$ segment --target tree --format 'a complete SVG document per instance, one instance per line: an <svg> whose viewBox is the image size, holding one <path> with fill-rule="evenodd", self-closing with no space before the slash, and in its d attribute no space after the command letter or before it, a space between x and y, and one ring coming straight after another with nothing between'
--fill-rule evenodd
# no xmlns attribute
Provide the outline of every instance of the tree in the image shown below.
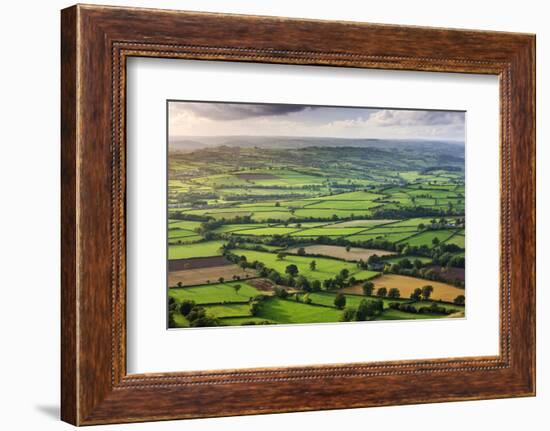
<svg viewBox="0 0 550 431"><path fill-rule="evenodd" d="M342 316L341 321L345 322L349 322L357 320L356 319L356 308L350 307L346 307L344 311Z"/></svg>
<svg viewBox="0 0 550 431"><path fill-rule="evenodd" d="M377 290L377 296L382 297L386 297L388 293L387 288L383 287L382 287Z"/></svg>
<svg viewBox="0 0 550 431"><path fill-rule="evenodd" d="M421 288L417 288L411 293L410 298L411 299L415 301L420 301L422 296L422 290Z"/></svg>
<svg viewBox="0 0 550 431"><path fill-rule="evenodd" d="M371 311L371 307L369 307L368 302L369 301L363 300L362 300L357 308L355 315L355 320L360 321L365 321L369 315Z"/></svg>
<svg viewBox="0 0 550 431"><path fill-rule="evenodd" d="M374 300L371 300L372 306L374 307L376 314L381 314L384 308L384 303L382 300L378 299Z"/></svg>
<svg viewBox="0 0 550 431"><path fill-rule="evenodd" d="M225 280L224 277L219 277L218 282L223 284Z"/></svg>
<svg viewBox="0 0 550 431"><path fill-rule="evenodd" d="M280 298L285 299L289 296L288 291L283 288L277 286L274 290L276 296Z"/></svg>
<svg viewBox="0 0 550 431"><path fill-rule="evenodd" d="M373 300L363 299L357 308L356 315L356 320L361 321L370 320L381 313L383 309L383 300Z"/></svg>
<svg viewBox="0 0 550 431"><path fill-rule="evenodd" d="M315 271L316 269L316 261L314 260L312 260L309 265L311 271Z"/></svg>
<svg viewBox="0 0 550 431"><path fill-rule="evenodd" d="M171 328L175 328L177 327L177 323L176 323L174 315L175 313L172 311L170 311L169 314L168 323L168 327Z"/></svg>
<svg viewBox="0 0 550 431"><path fill-rule="evenodd" d="M295 287L304 291L310 291L311 289L310 284L308 279L301 275L299 276L298 276L295 283Z"/></svg>
<svg viewBox="0 0 550 431"><path fill-rule="evenodd" d="M339 274L335 277L334 282L334 284L335 286L340 288L345 286L345 278L341 275L343 274Z"/></svg>
<svg viewBox="0 0 550 431"><path fill-rule="evenodd" d="M463 295L459 295L453 300L454 304L459 305L464 305L465 303L465 296Z"/></svg>
<svg viewBox="0 0 550 431"><path fill-rule="evenodd" d="M372 281L368 280L366 281L365 281L362 287L363 293L364 295L368 296L372 296L372 295L374 288L374 284Z"/></svg>
<svg viewBox="0 0 550 431"><path fill-rule="evenodd" d="M313 292L317 292L321 290L321 282L318 280L314 280L311 284L311 288Z"/></svg>
<svg viewBox="0 0 550 431"><path fill-rule="evenodd" d="M412 268L412 264L408 258L404 258L399 261L399 266L400 264L401 268L408 269Z"/></svg>
<svg viewBox="0 0 550 431"><path fill-rule="evenodd" d="M329 279L325 279L323 282L323 287L327 290L329 290L333 288L334 286L334 279L330 278Z"/></svg>
<svg viewBox="0 0 550 431"><path fill-rule="evenodd" d="M393 263L395 264L391 264L390 269L391 272L395 273L399 273L401 269L401 267L399 263Z"/></svg>
<svg viewBox="0 0 550 431"><path fill-rule="evenodd" d="M179 288L183 287L183 283L180 281L177 282L177 287Z"/></svg>
<svg viewBox="0 0 550 431"><path fill-rule="evenodd" d="M299 273L298 267L294 264L291 264L287 266L285 270L285 273L289 274L289 275L294 277L295 276Z"/></svg>
<svg viewBox="0 0 550 431"><path fill-rule="evenodd" d="M388 297L394 299L400 298L400 292L398 288L390 288L388 292Z"/></svg>
<svg viewBox="0 0 550 431"><path fill-rule="evenodd" d="M342 309L345 307L346 303L346 298L344 294L340 293L338 293L335 298L334 300L334 304L337 308Z"/></svg>
<svg viewBox="0 0 550 431"><path fill-rule="evenodd" d="M281 276L281 279L280 284L291 287L294 287L295 285L295 279L289 274L284 275L286 276Z"/></svg>
<svg viewBox="0 0 550 431"><path fill-rule="evenodd" d="M304 247L299 247L301 248L298 248L297 253L299 256L303 256L307 253L306 252Z"/></svg>
<svg viewBox="0 0 550 431"><path fill-rule="evenodd" d="M282 252L278 252L280 253L277 253L277 259L280 260L284 260L284 259L286 256L286 254Z"/></svg>
<svg viewBox="0 0 550 431"><path fill-rule="evenodd" d="M429 300L430 297L434 289L431 285L427 285L422 287L422 298L425 300Z"/></svg>
<svg viewBox="0 0 550 431"><path fill-rule="evenodd" d="M422 264L421 260L417 259L415 259L413 263L414 267L414 268L418 269L422 268Z"/></svg>
<svg viewBox="0 0 550 431"><path fill-rule="evenodd" d="M432 240L432 244L435 246L439 245L440 241L437 237L434 237Z"/></svg>
<svg viewBox="0 0 550 431"><path fill-rule="evenodd" d="M207 315L205 310L203 307L195 306L191 310L186 317L191 327L205 327L218 326L219 324L218 319L214 318Z"/></svg>
<svg viewBox="0 0 550 431"><path fill-rule="evenodd" d="M344 268L341 270L339 275L340 275L342 279L346 279L347 278L349 274L349 270L346 268Z"/></svg>
<svg viewBox="0 0 550 431"><path fill-rule="evenodd" d="M382 258L376 254L374 254L368 257L367 262L369 265L373 265L378 264L382 262Z"/></svg>
<svg viewBox="0 0 550 431"><path fill-rule="evenodd" d="M212 327L219 326L219 322L218 319L209 316L205 314L204 314L189 322L190 323L190 327Z"/></svg>
<svg viewBox="0 0 550 431"><path fill-rule="evenodd" d="M347 245L345 249L346 249L347 253L348 252L351 250L351 246L349 245Z"/></svg>
<svg viewBox="0 0 550 431"><path fill-rule="evenodd" d="M168 302L169 308L171 309L177 304L175 299L173 297L169 297Z"/></svg>
<svg viewBox="0 0 550 431"><path fill-rule="evenodd" d="M195 302L192 300L183 300L180 305L180 310L179 308L180 313L184 316L187 316L195 306Z"/></svg>
<svg viewBox="0 0 550 431"><path fill-rule="evenodd" d="M275 205L275 207L280 207L280 202L276 202Z"/></svg>
<svg viewBox="0 0 550 431"><path fill-rule="evenodd" d="M260 301L252 301L249 306L249 310L251 315L256 317L260 310L262 305Z"/></svg>
<svg viewBox="0 0 550 431"><path fill-rule="evenodd" d="M241 289L241 285L239 284L235 284L232 286L236 294L238 294L239 290Z"/></svg>

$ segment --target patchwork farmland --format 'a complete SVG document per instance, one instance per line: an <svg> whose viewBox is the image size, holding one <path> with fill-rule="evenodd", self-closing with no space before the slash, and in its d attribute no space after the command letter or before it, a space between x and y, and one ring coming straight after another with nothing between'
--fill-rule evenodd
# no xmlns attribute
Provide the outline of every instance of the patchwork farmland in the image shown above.
<svg viewBox="0 0 550 431"><path fill-rule="evenodd" d="M465 287L464 274L465 228L464 147L454 144L438 145L422 142L387 148L379 146L344 147L315 146L276 148L214 146L188 151L169 149L169 163L167 243L168 260L169 326L173 328L382 320L408 320L465 317Z"/></svg>

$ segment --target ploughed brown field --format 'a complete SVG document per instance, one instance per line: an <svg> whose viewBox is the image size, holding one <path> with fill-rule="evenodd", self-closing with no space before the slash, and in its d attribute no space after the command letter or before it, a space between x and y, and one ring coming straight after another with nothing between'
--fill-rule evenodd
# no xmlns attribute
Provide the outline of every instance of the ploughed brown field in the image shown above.
<svg viewBox="0 0 550 431"><path fill-rule="evenodd" d="M464 282L465 280L465 268L453 268L455 267L447 268L443 268L440 266L430 266L429 268L435 271L443 278L447 281L453 281L458 280Z"/></svg>
<svg viewBox="0 0 550 431"><path fill-rule="evenodd" d="M275 286L270 280L262 278L256 278L258 279L254 279L247 281L247 285L248 284L263 292L269 293L273 293L274 291Z"/></svg>
<svg viewBox="0 0 550 431"><path fill-rule="evenodd" d="M342 259L348 261L357 261L362 260L366 261L371 255L385 256L397 254L396 253L383 250L358 248L352 247L348 252L344 246L324 245L312 245L304 247L306 254L320 255ZM290 253L297 253L298 247L297 247L286 250Z"/></svg>
<svg viewBox="0 0 550 431"><path fill-rule="evenodd" d="M232 281L234 275L244 279L256 277L256 272L252 269L243 270L240 266L233 264L228 265L212 266L179 271L168 272L168 283L169 287L175 287L179 281L185 286L190 286L211 283L218 283L220 277L223 277L225 281Z"/></svg>
<svg viewBox="0 0 550 431"><path fill-rule="evenodd" d="M430 285L434 288L430 299L451 302L458 296L465 294L465 290L445 283L406 276L393 274L386 274L371 280L374 284L375 288L374 295L378 288L384 287L388 289L394 288L398 288L402 298L409 298L411 293L417 288L422 288L423 286ZM344 293L351 293L362 294L362 283L338 290Z"/></svg>
<svg viewBox="0 0 550 431"><path fill-rule="evenodd" d="M177 271L188 270L200 268L214 267L216 266L229 265L232 263L224 256L214 256L212 257L193 258L185 259L181 259L169 260L168 267L170 272Z"/></svg>

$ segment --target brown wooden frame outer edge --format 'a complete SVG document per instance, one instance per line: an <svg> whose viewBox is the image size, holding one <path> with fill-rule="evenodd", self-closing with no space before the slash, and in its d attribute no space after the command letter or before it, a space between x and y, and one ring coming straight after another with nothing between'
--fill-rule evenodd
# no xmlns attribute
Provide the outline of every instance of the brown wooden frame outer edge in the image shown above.
<svg viewBox="0 0 550 431"><path fill-rule="evenodd" d="M533 35L263 17L78 5L62 11L61 45L62 49L61 137L62 243L62 370L61 419L76 425L360 407L535 395L535 67L535 39ZM125 362L125 66L128 56L136 56L414 70L499 74L501 85L501 269L501 351L498 357L429 360L261 369L126 375Z"/></svg>

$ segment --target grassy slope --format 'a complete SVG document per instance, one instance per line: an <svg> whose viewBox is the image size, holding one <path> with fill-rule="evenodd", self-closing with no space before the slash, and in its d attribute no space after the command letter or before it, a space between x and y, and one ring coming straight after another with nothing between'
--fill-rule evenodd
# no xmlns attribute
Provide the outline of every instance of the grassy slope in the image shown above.
<svg viewBox="0 0 550 431"><path fill-rule="evenodd" d="M246 317L232 317L222 318L220 321L221 324L225 326L240 326L246 323L250 322L254 322L258 324L265 322L266 320L273 324L278 322L268 321L270 320L262 317L258 317L248 316Z"/></svg>
<svg viewBox="0 0 550 431"><path fill-rule="evenodd" d="M274 298L265 302L261 309L258 317L275 321L279 323L320 323L337 322L341 320L342 311L334 308L324 307L299 303L292 300L285 300Z"/></svg>
<svg viewBox="0 0 550 431"><path fill-rule="evenodd" d="M172 229L183 229L193 231L201 226L201 222L197 221L181 220L170 219L169 222L168 227L169 231Z"/></svg>
<svg viewBox="0 0 550 431"><path fill-rule="evenodd" d="M174 171L201 168L206 162L214 174L187 181L170 179L170 190L204 192L209 192L214 185L233 185L232 189L220 189L221 201L209 201L212 207L198 210L188 207L184 212L199 214L211 214L217 218L231 219L237 215L252 215L252 220L261 222L269 218L283 220L293 217L289 207L296 208L295 217L318 217L328 219L334 214L342 219L351 216L371 216L373 207L395 208L412 206L411 196L416 196L416 205L445 207L450 201L457 208L463 208L456 200L465 187L450 184L438 185L463 176L444 171L421 175L419 170L434 163L423 159L429 152L422 151L419 157L412 157L410 163L401 163L393 152L387 160L378 154L375 166L370 159L361 157L360 150L348 151L346 158L358 152L354 159L347 160L350 166L360 165L363 172L368 172L369 179L363 178L364 174L352 169L342 178L328 171L329 178L340 184L378 185L395 176L394 172L400 171L402 177L409 181L430 182L433 184L383 187L374 188L375 192L355 191L332 194L327 185L327 172L321 168L308 167L309 160L331 162L334 155L324 150L302 150L295 153L308 157L302 160L290 155L294 150L285 151L284 164L277 153L270 154L270 169L254 168L241 170L249 162L255 165L263 158L253 150L242 150L236 163L239 173L228 171L225 162L221 164L213 160L189 160L187 155L174 156L169 161ZM273 316L250 317L247 301L250 297L262 293L243 281L189 288L171 289L170 295L178 299L193 298L202 303L236 301L242 304L222 304L207 307L210 313L223 319L223 324L237 325L249 321L260 322L267 319L280 323L338 322L341 312L333 307L334 293L324 292L313 294L314 302L325 303L328 307L314 306L271 297L261 313ZM368 239L382 236L387 240L430 244L434 234L413 232L420 222L428 224L431 217L397 221L387 225L387 229L379 229L377 221L348 221L350 230L341 225L328 226L324 229L303 222L300 229L293 225L285 227L251 225L223 226L216 232L230 232L237 229L239 234L269 236L275 234L290 234L301 229L305 235L312 235L308 241L318 235L339 236L357 233L361 236L349 239ZM332 278L345 266L356 278L367 278L377 274L371 271L361 271L352 263L325 258L290 256L279 262L275 254L243 250L249 261L259 260L283 273L287 265L293 263L297 265L301 273L310 279ZM220 255L221 240L170 247L169 258L174 259ZM181 229L168 231L171 241L191 242L201 238L192 231L201 223L171 220L169 227L177 227ZM289 195L286 199L277 196L270 201L222 202L225 195L246 199L248 195ZM418 316L387 309L381 319L434 318L428 315ZM436 235L440 240L461 245L464 237L456 235L449 239L451 230L446 238ZM364 297L354 295L347 295L349 305L357 305ZM273 168L273 164L280 166L296 162L299 169ZM180 315L176 318L178 325L187 326L186 319ZM312 259L317 262L317 271L311 271L308 267ZM237 295L231 286L236 282L243 286ZM319 185L316 190L301 189L301 185ZM260 188L268 186L285 186L278 189ZM406 161L409 153L400 158ZM370 164L368 171L363 163ZM375 228L370 233L366 228Z"/></svg>
<svg viewBox="0 0 550 431"><path fill-rule="evenodd" d="M438 306L442 307L448 310L459 311L464 311L465 306L456 305L443 302L436 302ZM431 306L434 302L426 301L418 301L411 304L414 306L418 309L421 307L427 307Z"/></svg>
<svg viewBox="0 0 550 431"><path fill-rule="evenodd" d="M451 236L455 232L451 230L436 230L430 231L423 232L405 240L402 240L412 246L418 246L425 245L431 247L433 243L432 242L434 238L438 238L439 242L443 242Z"/></svg>
<svg viewBox="0 0 550 431"><path fill-rule="evenodd" d="M406 258L407 259L412 263L416 260L420 260L422 263L426 264L431 262L431 258L423 256L403 255L399 255L392 257L384 258L384 262L389 263L397 263L402 260Z"/></svg>
<svg viewBox="0 0 550 431"><path fill-rule="evenodd" d="M441 315L426 314L414 313L407 313L399 310L390 309L383 311L382 315L378 316L376 320L418 320L433 319L437 318L446 317L447 316Z"/></svg>
<svg viewBox="0 0 550 431"><path fill-rule="evenodd" d="M219 283L192 287L174 288L169 289L169 296L174 298L179 302L186 300L192 300L199 304L230 302L248 302L251 298L262 293L248 283L242 282L233 282L221 284ZM232 286L236 284L240 284L241 288L237 294Z"/></svg>
<svg viewBox="0 0 550 431"><path fill-rule="evenodd" d="M238 249L232 252L238 256L245 255L249 263L256 260L264 263L266 267L274 269L283 274L287 266L294 263L299 269L299 274L303 275L310 280L317 280L322 281L329 278L335 278L333 277L346 267L352 275L359 279L368 279L378 274L372 271L366 271L359 269L356 264L334 259L314 257L304 257L291 255L287 255L283 260L278 260L275 253L262 252L250 250ZM316 263L316 270L312 271L309 266L313 259Z"/></svg>
<svg viewBox="0 0 550 431"><path fill-rule="evenodd" d="M184 245L171 245L169 248L169 260L202 257L219 256L222 254L220 248L224 243L224 241L208 241L206 242L202 242Z"/></svg>
<svg viewBox="0 0 550 431"><path fill-rule="evenodd" d="M345 236L352 235L356 233L360 232L365 229L360 227L358 228L340 228L329 226L324 227L308 229L293 233L291 236Z"/></svg>
<svg viewBox="0 0 550 431"><path fill-rule="evenodd" d="M394 299L371 297L364 296L358 295L345 295L346 299L346 307L357 307L362 300L366 299L371 300L382 299L385 308L388 308L389 303L399 301L409 301L406 299L403 300L399 299ZM312 301L312 303L317 304L334 307L334 300L337 294L332 292L317 292L309 294L309 296Z"/></svg>
<svg viewBox="0 0 550 431"><path fill-rule="evenodd" d="M250 314L249 308L250 308L248 303L241 304L230 304L218 305L206 306L206 313L214 317L238 317L249 316Z"/></svg>

